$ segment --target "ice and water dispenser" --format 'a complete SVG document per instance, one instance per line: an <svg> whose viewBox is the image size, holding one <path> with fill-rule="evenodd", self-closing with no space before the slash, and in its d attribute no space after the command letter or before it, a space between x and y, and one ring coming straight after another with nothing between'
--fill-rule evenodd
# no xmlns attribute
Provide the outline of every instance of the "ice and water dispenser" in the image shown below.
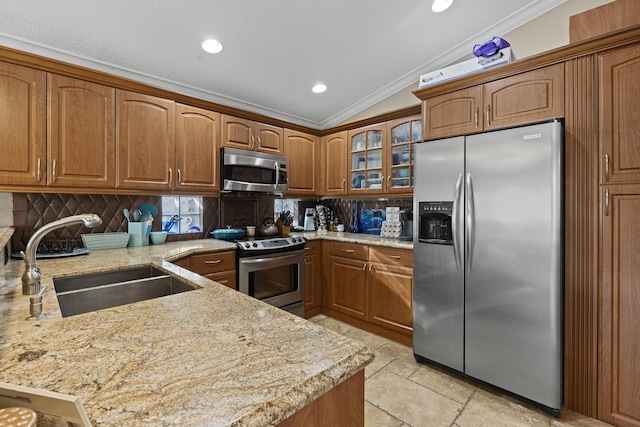
<svg viewBox="0 0 640 427"><path fill-rule="evenodd" d="M427 202L419 202L418 206L419 210L419 221L418 232L419 242L435 244L453 245L452 215L453 209L453 202L445 201L429 201Z"/></svg>

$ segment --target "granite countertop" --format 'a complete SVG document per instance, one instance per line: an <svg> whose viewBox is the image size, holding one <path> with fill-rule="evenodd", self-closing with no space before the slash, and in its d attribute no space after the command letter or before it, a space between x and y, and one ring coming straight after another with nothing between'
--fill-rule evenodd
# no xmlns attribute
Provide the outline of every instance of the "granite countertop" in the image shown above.
<svg viewBox="0 0 640 427"><path fill-rule="evenodd" d="M10 227L0 227L0 248L4 247L10 240L14 233L14 228Z"/></svg>
<svg viewBox="0 0 640 427"><path fill-rule="evenodd" d="M0 381L79 396L93 425L267 426L276 424L362 369L373 360L373 353L362 344L223 286L168 262L195 253L236 249L232 243L206 239L154 246L96 251L81 256L37 261L43 275L42 284L48 288L44 295L44 318L26 321L29 310L29 298L22 295L20 279L24 264L17 260L10 261L0 286ZM62 319L51 277L110 270L153 264L183 278L201 289Z"/></svg>
<svg viewBox="0 0 640 427"><path fill-rule="evenodd" d="M361 244L365 244L373 246L381 246L412 250L413 248L413 241L402 241L398 239L388 238L382 238L377 235L346 232L334 232L326 231L324 232L316 231L314 232L294 232L290 234L306 237L309 240L324 240L344 242Z"/></svg>

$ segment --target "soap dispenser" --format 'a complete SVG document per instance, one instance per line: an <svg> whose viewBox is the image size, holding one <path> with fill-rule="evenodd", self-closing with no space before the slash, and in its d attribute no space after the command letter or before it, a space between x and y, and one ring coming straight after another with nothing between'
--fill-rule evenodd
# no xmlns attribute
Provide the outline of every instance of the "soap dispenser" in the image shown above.
<svg viewBox="0 0 640 427"><path fill-rule="evenodd" d="M306 208L305 213L304 227L304 231L315 231L315 209L313 208Z"/></svg>

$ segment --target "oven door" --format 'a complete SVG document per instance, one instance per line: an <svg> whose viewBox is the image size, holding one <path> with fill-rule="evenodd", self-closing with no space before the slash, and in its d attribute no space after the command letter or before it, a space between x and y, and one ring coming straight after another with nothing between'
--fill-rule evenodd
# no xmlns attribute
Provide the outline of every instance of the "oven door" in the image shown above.
<svg viewBox="0 0 640 427"><path fill-rule="evenodd" d="M294 251L253 257L239 258L238 265L239 291L270 304L302 316L304 308L304 292L305 262L304 251Z"/></svg>

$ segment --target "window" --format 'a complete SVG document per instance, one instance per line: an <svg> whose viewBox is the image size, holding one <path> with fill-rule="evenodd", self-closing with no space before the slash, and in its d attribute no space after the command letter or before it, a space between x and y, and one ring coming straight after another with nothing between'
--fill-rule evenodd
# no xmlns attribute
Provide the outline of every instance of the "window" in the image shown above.
<svg viewBox="0 0 640 427"><path fill-rule="evenodd" d="M162 196L162 230L166 231L170 234L183 233L197 233L203 231L203 198L200 196Z"/></svg>
<svg viewBox="0 0 640 427"><path fill-rule="evenodd" d="M298 225L298 204L296 199L274 199L274 208L275 218L279 217L280 213L288 211L293 215L293 222L291 225L291 227Z"/></svg>

